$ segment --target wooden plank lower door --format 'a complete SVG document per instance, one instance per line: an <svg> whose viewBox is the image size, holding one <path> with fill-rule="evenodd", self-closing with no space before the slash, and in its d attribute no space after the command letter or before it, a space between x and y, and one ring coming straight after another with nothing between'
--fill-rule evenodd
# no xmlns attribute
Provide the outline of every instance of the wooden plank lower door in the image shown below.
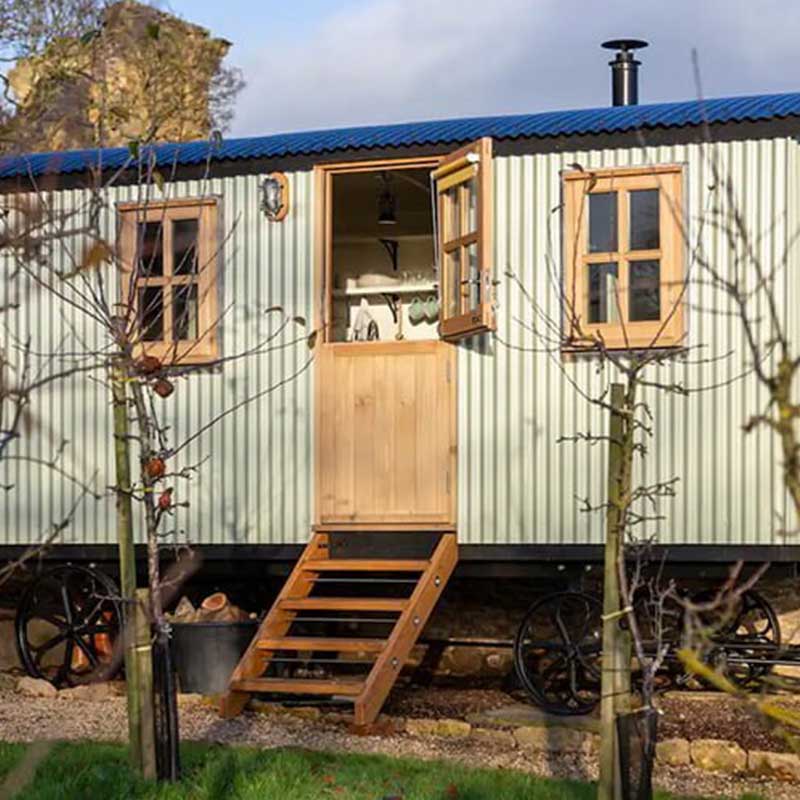
<svg viewBox="0 0 800 800"><path fill-rule="evenodd" d="M455 409L453 345L437 342L325 344L320 347L316 376L316 465L317 509L317 524L393 524L417 526L454 524L455 462Z"/></svg>

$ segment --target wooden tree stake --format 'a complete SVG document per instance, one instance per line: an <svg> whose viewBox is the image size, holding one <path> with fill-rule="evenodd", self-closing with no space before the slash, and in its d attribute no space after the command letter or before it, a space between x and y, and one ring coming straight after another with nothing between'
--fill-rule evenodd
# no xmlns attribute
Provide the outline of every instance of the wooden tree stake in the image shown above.
<svg viewBox="0 0 800 800"><path fill-rule="evenodd" d="M624 520L625 484L629 479L630 471L625 469L626 458L632 457L632 452L626 453L626 427L624 415L625 393L622 384L611 384L611 415L609 431L609 448L604 575L602 664L601 684L600 769L597 800L621 800L622 794L621 776L619 766L619 746L616 721L618 714L628 702L626 674L630 667L630 655L619 627L620 591L618 570L622 552L622 540Z"/></svg>

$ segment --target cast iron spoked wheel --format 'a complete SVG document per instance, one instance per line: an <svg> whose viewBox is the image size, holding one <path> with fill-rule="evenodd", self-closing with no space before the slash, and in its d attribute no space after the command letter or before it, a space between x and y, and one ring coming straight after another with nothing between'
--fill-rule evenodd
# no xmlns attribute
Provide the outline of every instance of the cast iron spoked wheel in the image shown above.
<svg viewBox="0 0 800 800"><path fill-rule="evenodd" d="M701 622L708 628L713 645L705 660L741 688L753 687L773 670L772 665L763 663L763 658L774 658L780 652L781 638L780 626L776 613L768 601L755 591L750 590L743 593L732 606L701 614ZM709 600L714 596L709 593L696 597L695 601Z"/></svg>
<svg viewBox="0 0 800 800"><path fill-rule="evenodd" d="M597 597L579 592L560 592L543 597L529 608L517 633L514 645L514 662L519 679L535 703L544 710L557 715L577 715L589 713L600 701L600 666L602 639L601 602Z"/></svg>
<svg viewBox="0 0 800 800"><path fill-rule="evenodd" d="M101 572L81 566L65 565L41 574L25 591L18 606L15 624L16 639L20 660L30 676L48 680L59 688L110 679L119 670L119 659L114 657L113 646L121 628L121 612L118 599L119 592L113 581Z"/></svg>

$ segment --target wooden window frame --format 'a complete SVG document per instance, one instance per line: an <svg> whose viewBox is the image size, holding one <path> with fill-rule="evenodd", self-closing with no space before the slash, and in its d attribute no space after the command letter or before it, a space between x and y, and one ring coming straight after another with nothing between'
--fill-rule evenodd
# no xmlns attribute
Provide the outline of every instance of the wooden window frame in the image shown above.
<svg viewBox="0 0 800 800"><path fill-rule="evenodd" d="M600 347L611 350L672 348L681 346L685 337L684 319L685 267L683 189L683 166L678 164L566 172L562 174L564 219L564 256L565 350L591 350ZM629 263L648 260L659 260L661 318L653 321L629 321L628 316ZM654 250L630 250L629 191L659 189L659 248ZM617 263L618 277L616 292L620 321L611 323L588 323L588 264ZM588 195L609 192L617 193L617 247L616 251L590 253L588 246Z"/></svg>
<svg viewBox="0 0 800 800"><path fill-rule="evenodd" d="M436 202L435 238L437 262L439 270L441 320L440 327L442 339L453 340L495 330L493 271L492 267L493 251L492 201L493 195L492 143L491 137L484 137L457 150L443 158L438 168L432 173ZM468 308L470 279L467 248L474 244L477 250L477 265L480 287L479 302L476 308ZM455 252L459 252L459 261L461 293L456 302L458 313L448 316L447 311L450 307L450 293L454 283L447 256ZM459 186L460 235L449 239L446 222L450 217L451 199L448 191ZM474 177L476 181L476 229L468 230L467 185Z"/></svg>
<svg viewBox="0 0 800 800"><path fill-rule="evenodd" d="M148 355L156 357L164 364L179 365L205 364L219 360L218 311L218 264L219 248L218 221L218 198L192 198L178 200L141 203L118 203L120 255L123 268L121 283L121 299L127 320L135 321L127 326L133 332L135 353L138 357ZM177 276L172 274L172 220L198 219L198 267L196 275ZM173 340L173 287L197 283L199 339ZM138 290L146 286L161 286L163 290L163 339L158 341L145 341L141 338L136 323ZM145 277L138 274L138 224L146 222L160 222L162 226L162 275Z"/></svg>

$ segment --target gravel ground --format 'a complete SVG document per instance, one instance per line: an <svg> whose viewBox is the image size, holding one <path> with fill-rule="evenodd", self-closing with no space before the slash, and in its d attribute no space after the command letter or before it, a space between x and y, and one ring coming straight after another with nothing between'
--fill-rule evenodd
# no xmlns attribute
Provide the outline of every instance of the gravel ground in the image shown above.
<svg viewBox="0 0 800 800"><path fill-rule="evenodd" d="M248 712L233 720L223 722L212 708L202 702L186 699L180 706L181 736L186 740L243 745L265 748L291 746L330 751L372 753L428 759L441 758L459 761L472 766L497 767L523 770L546 776L594 779L593 770L588 773L576 760L565 755L550 758L544 754L533 756L492 743L472 740L417 739L404 734L377 736L353 736L341 726L318 720L310 721L290 716ZM59 699L22 698L16 693L0 691L0 738L7 741L30 741L44 739L83 739L121 741L126 737L127 726L124 697L106 699L101 703ZM677 793L713 797L737 797L746 792L756 793L768 800L789 800L797 797L797 787L790 784L775 784L717 776L688 768L659 770L656 784Z"/></svg>
<svg viewBox="0 0 800 800"><path fill-rule="evenodd" d="M723 738L737 742L745 749L784 752L790 751L785 739L770 732L754 710L735 698L712 692L693 693L687 692L671 692L659 701L664 714L659 723L659 735L664 738ZM782 706L800 712L800 696L781 695L776 701Z"/></svg>

